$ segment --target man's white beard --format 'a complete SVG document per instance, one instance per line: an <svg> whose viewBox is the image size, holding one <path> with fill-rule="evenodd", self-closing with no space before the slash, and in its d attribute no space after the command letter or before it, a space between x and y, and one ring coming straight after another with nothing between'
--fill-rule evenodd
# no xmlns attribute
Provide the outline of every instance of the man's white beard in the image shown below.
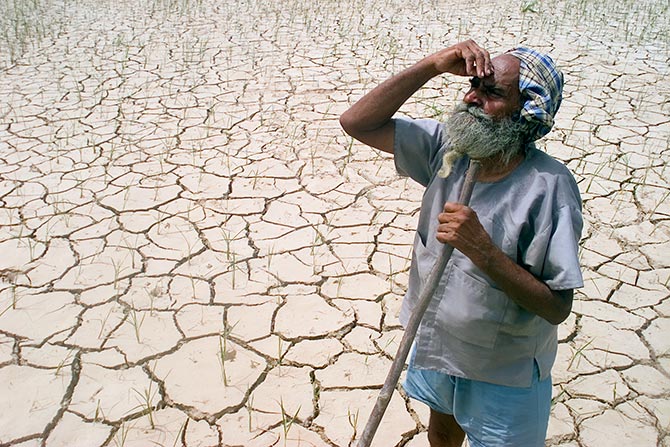
<svg viewBox="0 0 670 447"><path fill-rule="evenodd" d="M446 138L450 146L443 156L443 164L437 175L445 178L449 175L456 161L465 155L473 159L483 159L496 156L500 156L500 162L506 164L523 149L524 137L523 125L515 122L509 117L497 120L492 118L476 106L459 103L445 124Z"/></svg>

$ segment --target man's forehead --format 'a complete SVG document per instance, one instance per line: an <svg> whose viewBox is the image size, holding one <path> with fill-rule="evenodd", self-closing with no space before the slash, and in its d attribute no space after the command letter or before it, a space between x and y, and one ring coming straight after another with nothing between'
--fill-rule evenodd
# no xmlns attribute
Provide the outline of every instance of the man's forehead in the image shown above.
<svg viewBox="0 0 670 447"><path fill-rule="evenodd" d="M508 89L518 89L519 80L520 60L513 56L508 54L503 54L492 58L491 61L494 67L494 74L481 79L485 85L494 85Z"/></svg>

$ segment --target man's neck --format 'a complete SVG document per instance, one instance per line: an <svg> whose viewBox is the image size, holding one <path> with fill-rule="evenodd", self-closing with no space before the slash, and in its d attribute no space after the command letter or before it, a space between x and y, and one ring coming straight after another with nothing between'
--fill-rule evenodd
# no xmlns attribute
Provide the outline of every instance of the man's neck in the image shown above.
<svg viewBox="0 0 670 447"><path fill-rule="evenodd" d="M504 163L499 155L479 160L481 166L476 180L483 182L494 182L502 180L510 174L523 161L525 157L524 153L519 153L506 163Z"/></svg>

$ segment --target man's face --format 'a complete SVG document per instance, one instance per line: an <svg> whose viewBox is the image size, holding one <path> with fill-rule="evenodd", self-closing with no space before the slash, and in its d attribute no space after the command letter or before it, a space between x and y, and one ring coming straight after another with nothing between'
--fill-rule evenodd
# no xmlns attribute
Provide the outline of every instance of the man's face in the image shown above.
<svg viewBox="0 0 670 447"><path fill-rule="evenodd" d="M495 120L510 117L521 108L519 85L519 77L520 61L515 57L507 54L503 54L492 59L492 63L494 67L494 74L483 78L475 77L471 79L471 88L466 94L463 100L467 105L477 107Z"/></svg>
<svg viewBox="0 0 670 447"><path fill-rule="evenodd" d="M492 59L495 74L482 78L473 78L471 90L465 95L463 103L459 103L445 123L445 131L451 147L450 151L445 152L440 176L447 176L456 160L466 154L471 158L481 160L498 156L499 163L507 165L514 156L522 151L526 126L513 120L513 115L520 110L521 103L518 85L520 60L510 55L502 55Z"/></svg>
<svg viewBox="0 0 670 447"><path fill-rule="evenodd" d="M444 177L448 175L455 161L463 155L467 155L471 158L481 160L498 156L498 162L506 166L515 155L522 151L525 138L526 126L513 120L513 116L521 107L520 93L518 88L519 76L519 60L511 55L501 55L492 60L495 71L494 75L483 78L472 78L472 87L465 97L463 103L459 103L445 123L445 131L451 147L450 151L445 152L442 169L439 174Z"/></svg>

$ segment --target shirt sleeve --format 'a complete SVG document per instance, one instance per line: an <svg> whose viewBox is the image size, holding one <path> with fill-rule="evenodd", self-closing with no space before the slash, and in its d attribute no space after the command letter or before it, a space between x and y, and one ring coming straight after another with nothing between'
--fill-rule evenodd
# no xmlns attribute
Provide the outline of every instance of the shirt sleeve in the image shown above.
<svg viewBox="0 0 670 447"><path fill-rule="evenodd" d="M443 126L440 121L429 119L413 119L401 117L392 119L395 125L394 144L394 158L397 171L401 175L409 177L426 187L439 167L442 161L440 156L443 143Z"/></svg>
<svg viewBox="0 0 670 447"><path fill-rule="evenodd" d="M583 230L582 203L579 189L570 171L561 163L534 148L530 153L529 172L517 186L520 190L515 199L518 205L510 208L518 208L522 214L515 215L515 222L523 222L518 234L517 247L517 262L529 271L553 290L564 290L582 287L583 282L579 259L579 241Z"/></svg>
<svg viewBox="0 0 670 447"><path fill-rule="evenodd" d="M531 261L531 269L551 290L562 290L578 288L583 286L583 282L579 259L578 246L583 224L580 208L568 205L560 208L554 212L551 224L534 237L526 252L526 259Z"/></svg>
<svg viewBox="0 0 670 447"><path fill-rule="evenodd" d="M544 282L553 290L561 290L578 288L584 286L579 261L578 245L581 235L583 223L581 211L572 206L564 206L559 209L556 214L550 241L545 257L544 267L542 276L548 277Z"/></svg>

